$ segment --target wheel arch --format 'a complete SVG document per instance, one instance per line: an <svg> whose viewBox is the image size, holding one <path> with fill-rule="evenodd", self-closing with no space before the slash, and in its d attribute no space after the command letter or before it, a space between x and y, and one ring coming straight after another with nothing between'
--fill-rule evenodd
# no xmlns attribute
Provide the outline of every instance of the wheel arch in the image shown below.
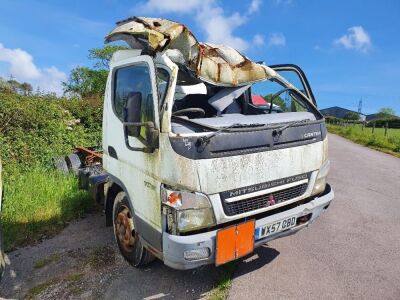
<svg viewBox="0 0 400 300"><path fill-rule="evenodd" d="M112 215L113 211L113 207L115 198L118 193L123 191L126 195L131 206L132 204L128 192L125 186L120 180L115 177L111 175L109 175L110 180L109 182L109 186L106 193L106 199L104 204L104 208L106 219L106 226L112 226L113 224L113 217ZM131 208L134 213L134 209L132 206Z"/></svg>
<svg viewBox="0 0 400 300"><path fill-rule="evenodd" d="M154 255L158 257L162 257L162 233L153 228L150 224L143 219L137 216L127 189L123 183L117 178L115 176L109 175L109 188L107 189L104 209L106 217L106 226L113 226L113 211L114 201L117 194L122 191L125 192L128 201L131 206L132 212L134 216L134 221L135 229L139 234L145 245Z"/></svg>

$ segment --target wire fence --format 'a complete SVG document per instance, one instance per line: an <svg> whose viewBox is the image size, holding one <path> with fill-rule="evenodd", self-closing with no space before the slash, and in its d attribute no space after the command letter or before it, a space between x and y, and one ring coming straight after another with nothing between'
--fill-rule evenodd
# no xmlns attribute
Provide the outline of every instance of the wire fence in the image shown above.
<svg viewBox="0 0 400 300"><path fill-rule="evenodd" d="M373 135L377 135L386 137L393 136L400 136L400 128L397 128L397 126L393 126L390 121L381 121L383 120L375 121L359 121L347 120L335 118L326 118L326 124L343 127L351 127L359 129L362 132L369 133Z"/></svg>

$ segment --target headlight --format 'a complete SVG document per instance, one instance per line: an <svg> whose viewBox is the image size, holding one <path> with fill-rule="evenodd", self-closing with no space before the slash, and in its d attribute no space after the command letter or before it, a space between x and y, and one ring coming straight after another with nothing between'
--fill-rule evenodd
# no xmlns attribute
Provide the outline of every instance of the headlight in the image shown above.
<svg viewBox="0 0 400 300"><path fill-rule="evenodd" d="M215 225L215 220L214 215L210 201L207 196L201 193L182 191L176 191L168 189L163 186L161 188L161 197L165 208L163 211L166 213L167 217L168 228L171 233L175 234L179 232L185 232L192 231Z"/></svg>
<svg viewBox="0 0 400 300"><path fill-rule="evenodd" d="M328 160L326 160L321 167L319 171L315 182L313 192L312 190L312 195L316 195L322 193L325 189L327 181L327 176L329 172L330 166L330 161Z"/></svg>

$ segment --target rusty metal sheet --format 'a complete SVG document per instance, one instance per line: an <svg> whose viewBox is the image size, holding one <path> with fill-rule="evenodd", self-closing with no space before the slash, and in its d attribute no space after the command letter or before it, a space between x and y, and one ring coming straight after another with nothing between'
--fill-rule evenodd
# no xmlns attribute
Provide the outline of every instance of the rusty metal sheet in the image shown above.
<svg viewBox="0 0 400 300"><path fill-rule="evenodd" d="M151 53L164 53L169 56L173 62L183 64L190 70L201 80L215 85L224 86L236 86L247 85L257 81L268 79L274 75L269 73L269 69L260 64L255 63L239 52L231 47L198 42L190 30L183 24L165 19L157 18L137 17L133 17L116 23L117 27L107 35L105 41L106 43L118 40L124 40L134 49L144 49Z"/></svg>

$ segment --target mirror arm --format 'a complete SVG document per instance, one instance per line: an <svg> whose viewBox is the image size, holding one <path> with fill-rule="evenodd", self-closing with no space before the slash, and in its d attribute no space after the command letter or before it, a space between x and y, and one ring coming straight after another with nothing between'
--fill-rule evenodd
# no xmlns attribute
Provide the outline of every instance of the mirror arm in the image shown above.
<svg viewBox="0 0 400 300"><path fill-rule="evenodd" d="M147 127L154 128L154 123L152 122L122 122L123 126L133 126L138 127L143 126Z"/></svg>

